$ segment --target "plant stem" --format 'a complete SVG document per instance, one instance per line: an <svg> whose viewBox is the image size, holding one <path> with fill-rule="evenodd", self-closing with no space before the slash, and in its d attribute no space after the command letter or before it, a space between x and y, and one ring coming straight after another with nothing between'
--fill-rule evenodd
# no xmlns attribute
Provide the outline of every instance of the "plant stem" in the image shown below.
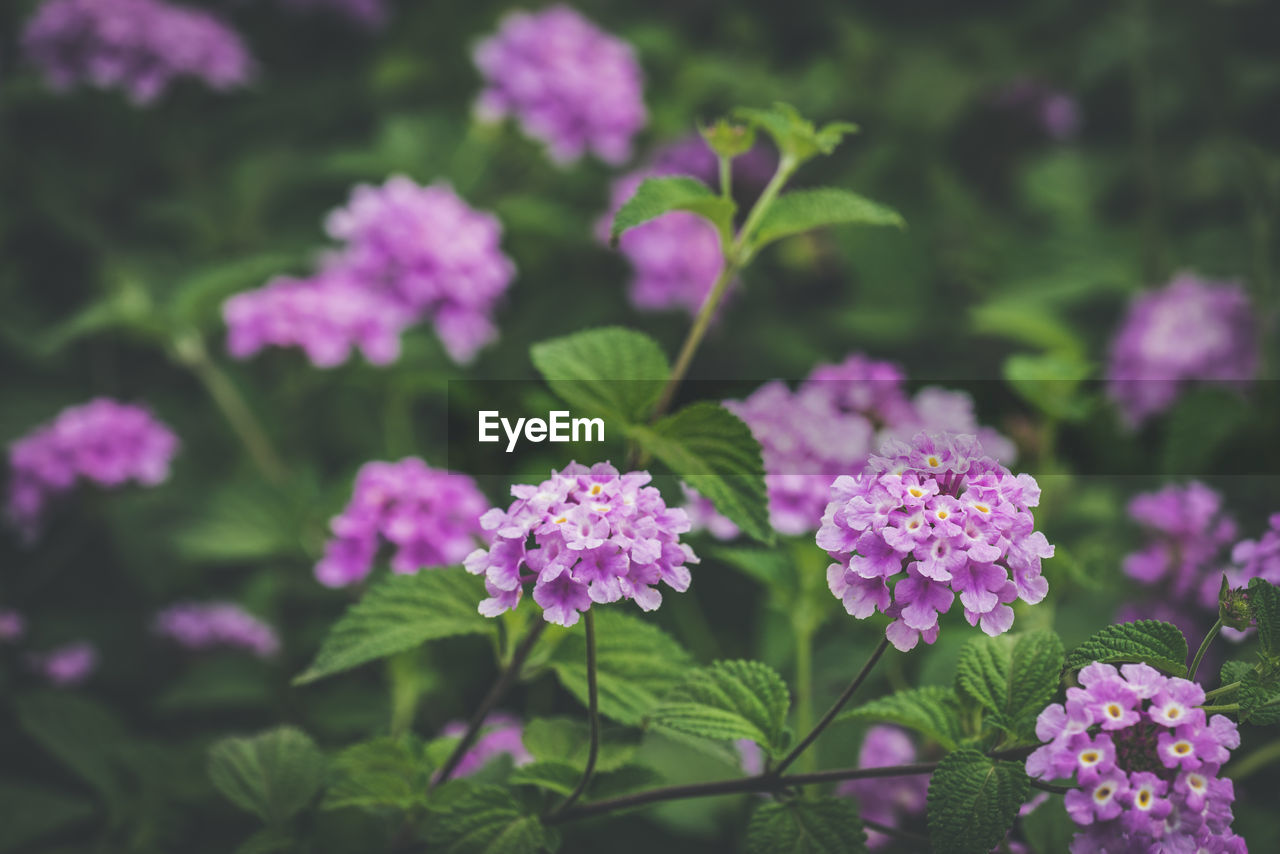
<svg viewBox="0 0 1280 854"><path fill-rule="evenodd" d="M724 199L732 199L732 158L721 156L719 158L719 175L721 194Z"/></svg>
<svg viewBox="0 0 1280 854"><path fill-rule="evenodd" d="M598 704L595 626L593 612L587 609L584 616L586 637L589 737L589 751L583 774L574 790L551 814L553 816L561 814L571 807L585 792L590 784L597 760L600 741L600 726Z"/></svg>
<svg viewBox="0 0 1280 854"><path fill-rule="evenodd" d="M938 763L928 762L873 768L846 768L783 776L767 773L745 778L668 786L589 803L555 814L547 819L547 823L558 823L576 820L617 810L673 800L743 793L770 792L805 784L834 782L846 780L902 776L933 773Z"/></svg>
<svg viewBox="0 0 1280 854"><path fill-rule="evenodd" d="M818 737L844 707L868 676L889 645L888 639L883 637L862 668L842 694L807 735L779 763L772 773L776 776L782 774Z"/></svg>
<svg viewBox="0 0 1280 854"><path fill-rule="evenodd" d="M281 484L288 479L288 472L273 447L265 431L230 379L210 357L201 338L193 333L179 337L174 343L174 351L179 361L190 369L202 383L264 476L274 484Z"/></svg>
<svg viewBox="0 0 1280 854"><path fill-rule="evenodd" d="M1045 782L1035 778L1031 778L1030 783L1031 787L1044 791L1057 794L1064 794L1076 788L1072 786L1063 786Z"/></svg>
<svg viewBox="0 0 1280 854"><path fill-rule="evenodd" d="M796 632L795 670L796 674L796 730L802 732L807 731L812 727L814 714L813 705L812 662L813 655L812 632L805 630ZM812 771L817 769L817 751L811 751L805 755L804 770Z"/></svg>
<svg viewBox="0 0 1280 854"><path fill-rule="evenodd" d="M667 411L681 383L726 291L738 272L749 262L752 252L749 243L750 235L798 165L792 158L783 156L777 169L751 210L745 222L732 244L723 247L724 263L722 270L700 308L682 346L672 371L664 387L652 417L655 422Z"/></svg>
<svg viewBox="0 0 1280 854"><path fill-rule="evenodd" d="M1195 655L1188 670L1188 679L1194 681L1197 672L1201 662L1210 644L1220 631L1223 625L1221 617L1219 617L1211 629L1207 633Z"/></svg>
<svg viewBox="0 0 1280 854"><path fill-rule="evenodd" d="M1239 711L1241 705L1237 704L1217 705L1205 705L1198 707L1207 713L1215 713L1234 712Z"/></svg>
<svg viewBox="0 0 1280 854"><path fill-rule="evenodd" d="M740 265L745 265L750 258L753 251L748 247L751 234L759 224L767 210L796 169L798 165L794 159L784 155L780 160L776 171L753 206L734 243L731 255Z"/></svg>
<svg viewBox="0 0 1280 854"><path fill-rule="evenodd" d="M684 377L726 291L737 272L737 266L733 261L726 259L723 269L704 301L684 341L676 362L665 385L653 415L655 421L663 415L670 406L676 391Z"/></svg>
<svg viewBox="0 0 1280 854"><path fill-rule="evenodd" d="M1280 740L1276 740L1262 747L1227 767L1225 775L1237 782L1274 763L1280 762Z"/></svg>
<svg viewBox="0 0 1280 854"><path fill-rule="evenodd" d="M431 788L448 779L469 749L474 743L488 715L516 680L525 661L547 624L544 620L536 620L533 626L512 656L510 661L494 683L489 692L474 712L465 732L452 753L432 779Z"/></svg>
<svg viewBox="0 0 1280 854"><path fill-rule="evenodd" d="M1206 700L1220 695L1232 692L1238 689L1242 684L1239 680L1219 687L1205 693Z"/></svg>

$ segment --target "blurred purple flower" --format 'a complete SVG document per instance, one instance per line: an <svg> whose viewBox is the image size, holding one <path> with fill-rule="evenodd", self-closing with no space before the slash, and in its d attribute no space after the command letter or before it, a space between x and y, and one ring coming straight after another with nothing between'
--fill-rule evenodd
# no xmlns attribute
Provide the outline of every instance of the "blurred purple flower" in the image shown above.
<svg viewBox="0 0 1280 854"><path fill-rule="evenodd" d="M12 642L22 638L26 630L26 621L18 611L10 609L0 609L0 642Z"/></svg>
<svg viewBox="0 0 1280 854"><path fill-rule="evenodd" d="M534 582L532 594L546 621L572 627L592 604L632 599L645 611L657 609L663 598L656 586L660 581L683 593L692 581L688 564L699 562L692 550L678 539L690 526L685 510L668 508L657 488L647 485L652 477L644 471L621 474L607 462L589 467L572 463L539 485L513 485L514 502L505 510L496 507L483 515L481 525L494 536L492 548L475 550L464 562L468 572L484 575L489 598L480 603L479 611L490 618L517 606L526 582Z"/></svg>
<svg viewBox="0 0 1280 854"><path fill-rule="evenodd" d="M1257 539L1244 539L1234 546L1231 553L1231 560L1234 566L1226 572L1232 587L1245 587L1251 579L1260 578L1273 584L1280 585L1280 513L1270 515L1268 529Z"/></svg>
<svg viewBox="0 0 1280 854"><path fill-rule="evenodd" d="M107 488L117 487L131 480L150 487L168 478L170 463L178 447L177 437L143 407L118 402L108 398L97 398L85 404L65 409L50 423L42 426L8 446L12 478L9 488L8 513L25 537L34 538L50 500L55 496L70 490L79 477Z"/></svg>
<svg viewBox="0 0 1280 854"><path fill-rule="evenodd" d="M271 657L279 651L280 643L275 631L268 625L236 604L228 602L210 602L206 603L181 603L173 605L158 614L155 621L155 630L159 636L168 638L191 650L203 650L220 647L245 649L262 658Z"/></svg>
<svg viewBox="0 0 1280 854"><path fill-rule="evenodd" d="M369 462L357 474L352 498L342 513L331 521L333 537L326 546L324 556L315 568L316 578L325 586L336 587L359 583L371 572L381 539L396 546L390 565L394 572L404 574L459 563L486 539L479 520L490 504L469 476L432 468L419 458L407 458L398 462Z"/></svg>
<svg viewBox="0 0 1280 854"><path fill-rule="evenodd" d="M1013 462L1017 449L1007 437L977 423L971 398L966 393L927 386L908 399L903 369L892 363L872 360L861 354L852 354L841 363L818 365L794 393L781 381L768 382L743 401L726 401L724 405L744 420L762 446L773 528L784 534L800 534L817 529L830 497L830 486L838 475L860 473L873 449L893 438L908 440L921 430L977 436L984 450L999 462ZM690 502L689 512L695 529L709 528L714 536L728 540L739 533L733 524L717 514L709 501L701 498Z"/></svg>
<svg viewBox="0 0 1280 854"><path fill-rule="evenodd" d="M1221 495L1200 482L1192 481L1184 486L1170 485L1154 492L1139 494L1131 500L1128 510L1130 517L1143 526L1152 539L1144 548L1125 557L1122 564L1126 574L1142 584L1157 586L1163 602L1172 608L1216 614L1224 550L1237 537L1237 524L1223 511Z"/></svg>
<svg viewBox="0 0 1280 854"><path fill-rule="evenodd" d="M606 163L619 164L630 156L632 137L644 126L647 116L643 101L643 76L630 45L604 32L572 8L556 4L538 12L515 11L504 16L496 33L482 41L474 50L474 61L487 85L477 101L477 112L484 120L498 120L514 114L525 134L546 144L551 158L559 163L573 162L589 150Z"/></svg>
<svg viewBox="0 0 1280 854"><path fill-rule="evenodd" d="M177 77L196 76L216 91L246 85L252 73L252 61L239 35L209 12L155 0L45 0L28 24L22 37L23 49L30 60L40 66L51 86L62 91L79 84L124 90L135 104L146 105L158 98Z"/></svg>
<svg viewBox="0 0 1280 854"><path fill-rule="evenodd" d="M473 775L492 759L500 755L509 755L516 767L533 762L533 757L523 745L522 736L523 726L517 718L501 713L493 713L487 718L475 743L464 755L451 775L450 780ZM464 721L453 721L441 728L441 737L460 737L468 730Z"/></svg>
<svg viewBox="0 0 1280 854"><path fill-rule="evenodd" d="M245 358L268 346L301 346L316 367L330 367L344 362L355 345L372 364L388 364L399 358L399 333L412 324L430 320L449 357L462 364L471 361L479 349L497 337L491 315L514 277L516 268L500 249L501 225L492 215L472 209L443 182L424 187L403 176L393 176L381 186L355 186L347 205L330 213L325 223L328 234L345 245L327 255L319 273L310 279L278 279L262 288L232 296L224 305L224 318L229 328L228 348L234 357Z"/></svg>
<svg viewBox="0 0 1280 854"><path fill-rule="evenodd" d="M910 775L901 777L851 780L840 783L836 794L851 796L857 799L861 817L891 827L900 827L907 818L924 814L928 788L928 777L923 775ZM859 752L858 768L877 768L908 764L917 761L917 751L908 734L897 726L877 725L868 729ZM868 848L882 847L892 842L891 838L867 828Z"/></svg>
<svg viewBox="0 0 1280 854"><path fill-rule="evenodd" d="M940 614L947 612L958 596L967 621L992 637L1010 630L1014 617L1010 602L1019 598L1031 605L1043 600L1049 586L1041 574L1041 559L1053 556L1054 548L1035 527L1031 508L1039 503L1040 490L1034 478L1024 473L1016 476L985 453L973 436L921 432L908 444L892 438L857 476L840 475L831 486L831 498L817 535L817 543L836 561L828 569L829 587L850 614L862 620L881 610L893 619L885 635L902 652L911 649L922 639L930 645L937 639Z"/></svg>
<svg viewBox="0 0 1280 854"><path fill-rule="evenodd" d="M262 288L233 295L224 304L223 313L228 329L228 351L236 358L247 358L267 347L301 347L315 367L327 368L347 361L353 347L358 347L371 364L387 365L399 357L401 331L414 322L414 317L395 301L345 276L323 273L311 279L276 278Z"/></svg>
<svg viewBox="0 0 1280 854"><path fill-rule="evenodd" d="M59 687L72 687L80 684L87 680L97 668L99 656L94 645L86 641L78 641L41 653L32 653L29 657L30 664L51 683Z"/></svg>
<svg viewBox="0 0 1280 854"><path fill-rule="evenodd" d="M642 310L662 310L680 308L696 314L723 268L723 254L718 233L710 223L695 214L673 211L626 231L620 236L618 247L631 263L635 273L630 285L631 302ZM719 185L718 160L700 136L695 135L659 149L652 158L650 165L622 176L613 182L609 211L597 222L596 233L601 242L608 242L614 216L646 178L679 175L695 177L715 187ZM734 186L759 191L777 163L767 149L758 146L732 162Z"/></svg>
<svg viewBox="0 0 1280 854"><path fill-rule="evenodd" d="M370 29L381 27L386 23L389 13L385 0L281 0L282 6L299 11L324 11L334 13Z"/></svg>
<svg viewBox="0 0 1280 854"><path fill-rule="evenodd" d="M996 93L993 100L996 105L1025 112L1045 135L1056 141L1071 139L1077 135L1081 122L1079 106L1075 98L1064 92L1056 90L1042 82L1027 78L1021 78L1011 83Z"/></svg>
<svg viewBox="0 0 1280 854"><path fill-rule="evenodd" d="M1258 352L1256 314L1245 292L1238 285L1208 282L1189 274L1180 274L1162 289L1146 292L1135 299L1112 345L1108 377L1108 392L1130 427L1139 425L1150 416L1168 410L1186 385L1197 381L1243 388L1254 378L1258 368Z"/></svg>
<svg viewBox="0 0 1280 854"><path fill-rule="evenodd" d="M763 773L765 765L763 749L752 739L739 739L734 741L734 748L738 754L741 768L748 776L754 776Z"/></svg>
<svg viewBox="0 0 1280 854"><path fill-rule="evenodd" d="M446 183L422 187L406 177L394 176L381 186L361 185L354 188L347 206L331 212L325 224L329 236L346 244L329 259L327 266L389 297L418 318L430 320L450 356L458 363L469 363L479 349L497 336L490 315L515 276L515 265L500 251L501 225L493 215L470 208Z"/></svg>

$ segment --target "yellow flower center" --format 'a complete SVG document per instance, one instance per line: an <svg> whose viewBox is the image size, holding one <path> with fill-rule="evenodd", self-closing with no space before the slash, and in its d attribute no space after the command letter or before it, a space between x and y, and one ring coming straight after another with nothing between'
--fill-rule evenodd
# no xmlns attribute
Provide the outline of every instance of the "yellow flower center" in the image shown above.
<svg viewBox="0 0 1280 854"><path fill-rule="evenodd" d="M937 513L937 518L941 520L945 520L949 515L948 511L944 510L939 510Z"/></svg>
<svg viewBox="0 0 1280 854"><path fill-rule="evenodd" d="M590 495L593 496L599 495L602 490L601 484L593 484L590 489Z"/></svg>
<svg viewBox="0 0 1280 854"><path fill-rule="evenodd" d="M1150 805L1152 797L1150 791L1146 790L1141 790L1137 799L1138 806L1145 809Z"/></svg>
<svg viewBox="0 0 1280 854"><path fill-rule="evenodd" d="M1110 796L1113 790L1108 786L1102 786L1096 790L1094 794L1095 800L1101 802L1107 800Z"/></svg>
<svg viewBox="0 0 1280 854"><path fill-rule="evenodd" d="M990 509L987 505L983 504L974 504L974 508L983 513L989 513Z"/></svg>
<svg viewBox="0 0 1280 854"><path fill-rule="evenodd" d="M1122 710L1117 704L1113 703L1106 707L1106 711L1109 716L1114 719L1119 719L1122 715Z"/></svg>
<svg viewBox="0 0 1280 854"><path fill-rule="evenodd" d="M1184 756L1190 753L1192 749L1191 745L1185 741L1183 742L1179 742L1174 745L1174 752L1180 756Z"/></svg>
<svg viewBox="0 0 1280 854"><path fill-rule="evenodd" d="M1081 755L1081 760L1088 765L1096 764L1099 760L1099 754L1094 751L1089 751Z"/></svg>
<svg viewBox="0 0 1280 854"><path fill-rule="evenodd" d="M1167 717L1171 719L1177 719L1180 715L1181 709L1175 706L1169 709L1167 713Z"/></svg>
<svg viewBox="0 0 1280 854"><path fill-rule="evenodd" d="M553 519L554 524L562 524L568 521L566 516L562 516L554 520Z"/></svg>
<svg viewBox="0 0 1280 854"><path fill-rule="evenodd" d="M939 467L940 463L939 459L935 456L929 456L927 459L927 464L931 467Z"/></svg>

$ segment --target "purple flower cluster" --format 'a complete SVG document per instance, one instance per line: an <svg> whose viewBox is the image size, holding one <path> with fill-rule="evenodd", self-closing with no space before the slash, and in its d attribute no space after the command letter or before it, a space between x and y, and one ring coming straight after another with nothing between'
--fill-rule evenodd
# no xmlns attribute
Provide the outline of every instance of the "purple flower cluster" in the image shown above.
<svg viewBox="0 0 1280 854"><path fill-rule="evenodd" d="M1220 714L1206 719L1203 688L1191 681L1164 675L1144 664L1113 665L1093 663L1079 672L1080 687L1068 688L1065 704L1051 704L1039 716L1035 732L1044 743L1025 762L1028 775L1052 780L1074 776L1080 786L1066 794L1066 807L1074 822L1084 828L1072 841L1072 853L1097 852L1163 851L1245 852L1245 843L1230 830L1234 794L1231 779L1218 777L1218 771L1240 741L1235 723Z"/></svg>
<svg viewBox="0 0 1280 854"><path fill-rule="evenodd" d="M58 687L71 687L81 684L89 678L97 668L99 657L96 647L87 641L76 641L42 653L33 653L29 655L28 660L31 666L51 683Z"/></svg>
<svg viewBox="0 0 1280 854"><path fill-rule="evenodd" d="M411 574L423 568L433 568L460 563L485 537L479 522L489 503L469 476L429 467L421 458L407 458L398 462L369 462L357 474L352 498L341 514L331 521L332 538L315 570L316 578L329 588L359 583L370 573L382 539L395 545L390 567L396 573Z"/></svg>
<svg viewBox="0 0 1280 854"><path fill-rule="evenodd" d="M204 650L220 647L236 648L246 650L262 658L272 657L280 650L280 640L271 627L236 604L228 602L184 603L172 605L157 615L154 626L158 635L172 640L189 650Z"/></svg>
<svg viewBox="0 0 1280 854"><path fill-rule="evenodd" d="M373 30L384 25L388 17L388 11L385 0L280 0L285 7L299 11L310 11L317 10L331 12Z"/></svg>
<svg viewBox="0 0 1280 854"><path fill-rule="evenodd" d="M108 488L117 487L131 480L146 485L156 485L168 478L170 462L178 447L177 437L144 408L105 398L97 398L85 404L65 409L50 423L42 426L9 446L9 458L12 475L8 499L8 514L27 537L34 537L51 498L72 489L78 479L84 479Z"/></svg>
<svg viewBox="0 0 1280 854"><path fill-rule="evenodd" d="M320 271L310 279L279 279L261 289L233 296L224 306L224 318L229 328L229 348L234 356L244 358L267 346L301 346L317 367L329 367L344 361L356 345L373 364L387 364L399 357L399 335L406 326L430 320L451 359L464 364L497 335L490 316L516 274L513 263L500 251L501 225L492 215L472 209L445 183L422 187L406 177L394 176L381 186L357 185L347 206L331 212L325 224L329 236L344 244L326 258Z"/></svg>
<svg viewBox="0 0 1280 854"><path fill-rule="evenodd" d="M533 762L533 757L524 746L522 739L523 728L521 722L513 716L501 713L493 713L486 718L479 735L471 748L465 753L453 772L450 779L470 776L478 771L493 758L500 755L509 755L516 767ZM452 721L441 729L441 737L461 737L467 731L467 724L462 721Z"/></svg>
<svg viewBox="0 0 1280 854"><path fill-rule="evenodd" d="M662 596L656 586L660 580L679 592L688 589L692 576L685 564L699 562L693 551L678 538L691 527L685 510L667 507L658 489L647 485L652 477L645 471L623 474L606 462L589 467L574 463L537 485L515 485L511 491L516 500L506 510L491 508L481 519L482 527L493 534L493 546L473 552L464 562L468 572L484 575L489 598L480 603L479 612L491 618L518 605L526 581L534 581L533 596L547 621L571 627L592 604L632 599L645 611L660 607Z"/></svg>
<svg viewBox="0 0 1280 854"><path fill-rule="evenodd" d="M1013 442L992 429L978 425L971 398L966 393L927 386L909 398L905 389L905 374L899 366L854 353L841 363L817 366L794 393L781 381L767 383L743 401L726 401L724 405L744 420L762 447L770 505L771 525L781 533L792 535L816 530L830 497L830 485L839 474L859 474L874 449L890 439L908 440L921 430L977 436L983 448L999 462L1011 462L1017 454ZM697 528L706 527L723 540L737 536L736 526L719 516L704 498L693 501L690 512Z"/></svg>
<svg viewBox="0 0 1280 854"><path fill-rule="evenodd" d="M18 611L10 609L0 609L0 642L9 642L16 641L22 638L26 631L26 621Z"/></svg>
<svg viewBox="0 0 1280 854"><path fill-rule="evenodd" d="M1181 274L1162 289L1143 294L1134 301L1112 346L1108 376L1108 392L1131 427L1170 407L1187 384L1198 381L1242 387L1254 378L1258 365L1256 313L1240 285L1208 282L1188 274Z"/></svg>
<svg viewBox="0 0 1280 854"><path fill-rule="evenodd" d="M1193 481L1184 486L1170 485L1157 491L1136 495L1129 504L1128 514L1149 532L1152 540L1142 549L1125 557L1122 566L1128 576L1144 584L1160 586L1163 601L1170 605L1190 605L1192 610L1204 609L1216 615L1220 580L1220 561L1224 550L1237 536L1236 522L1222 510L1222 497L1206 485Z"/></svg>
<svg viewBox="0 0 1280 854"><path fill-rule="evenodd" d="M925 808L928 789L928 777L917 775L909 775L901 777L844 781L837 789L837 794L851 796L858 801L862 817L890 827L898 827L908 818L922 814ZM877 725L868 729L859 752L858 768L877 768L908 764L917 761L917 751L908 734L897 726ZM892 841L890 837L867 829L868 848L884 847Z"/></svg>
<svg viewBox="0 0 1280 854"><path fill-rule="evenodd" d="M176 78L187 76L199 78L216 91L244 85L252 74L252 61L238 34L208 12L156 0L45 0L28 24L23 35L23 47L28 57L42 69L51 86L63 91L81 82L99 88L121 88L135 104L144 105L158 99Z"/></svg>
<svg viewBox="0 0 1280 854"><path fill-rule="evenodd" d="M1014 615L1009 603L1018 598L1032 605L1044 599L1049 585L1041 574L1041 559L1053 556L1054 548L1035 527L1031 508L1038 504L1040 488L1028 474L1015 475L986 454L973 436L920 432L909 444L891 439L859 475L837 477L816 540L836 561L828 570L829 587L850 614L861 619L881 610L893 619L885 634L898 650L907 651L921 639L930 644L937 639L939 614L947 612L958 594L967 621L993 637L1010 629ZM897 579L891 591L888 581Z"/></svg>
<svg viewBox="0 0 1280 854"><path fill-rule="evenodd" d="M573 162L589 150L601 159L614 165L629 158L632 137L644 126L647 116L643 101L642 73L629 45L604 32L572 8L556 4L539 12L512 12L501 21L498 32L479 43L473 57L486 85L477 103L477 113L486 120L498 120L513 114L520 122L525 134L546 144L551 158L560 163Z"/></svg>
<svg viewBox="0 0 1280 854"><path fill-rule="evenodd" d="M313 365L323 368L336 366L347 360L353 347L358 347L371 364L388 365L400 356L400 333L415 320L413 316L399 305L348 277L323 273L311 279L278 278L259 289L234 295L224 304L224 316L229 331L228 350L236 358L247 358L267 347L301 347Z"/></svg>

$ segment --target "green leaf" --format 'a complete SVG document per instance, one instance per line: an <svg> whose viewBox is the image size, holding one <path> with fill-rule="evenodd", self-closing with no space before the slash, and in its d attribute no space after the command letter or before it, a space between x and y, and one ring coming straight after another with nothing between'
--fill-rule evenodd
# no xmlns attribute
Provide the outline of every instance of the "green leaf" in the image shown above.
<svg viewBox="0 0 1280 854"><path fill-rule="evenodd" d="M1280 721L1280 672L1266 666L1267 673L1260 672L1256 667L1241 674L1239 680L1241 684L1236 698L1239 705L1238 720L1256 725L1267 725Z"/></svg>
<svg viewBox="0 0 1280 854"><path fill-rule="evenodd" d="M1255 578L1250 581L1248 588L1248 598L1251 615L1257 627L1260 644L1264 652L1271 656L1280 653L1276 646L1280 643L1280 588L1261 578Z"/></svg>
<svg viewBox="0 0 1280 854"><path fill-rule="evenodd" d="M536 718L527 723L522 733L522 742L528 752L538 760L554 760L568 763L579 769L585 768L589 747L589 729L584 721L566 717ZM629 762L639 745L639 734L633 730L614 727L603 727L596 765L596 771L611 771Z"/></svg>
<svg viewBox="0 0 1280 854"><path fill-rule="evenodd" d="M916 730L949 749L953 749L964 735L960 720L959 700L953 688L934 685L929 685L898 692L875 700L841 714L837 721L886 721Z"/></svg>
<svg viewBox="0 0 1280 854"><path fill-rule="evenodd" d="M826 797L814 799L795 799L785 802L764 803L755 809L747 830L746 854L778 854L783 851L792 854L860 854L867 850L865 836L856 804L851 799Z"/></svg>
<svg viewBox="0 0 1280 854"><path fill-rule="evenodd" d="M0 822L0 853L17 849L50 833L70 828L83 822L95 814L95 806L85 799L37 784L28 779L6 778L0 780L0 804L4 805L4 820Z"/></svg>
<svg viewBox="0 0 1280 854"><path fill-rule="evenodd" d="M298 729L285 726L251 737L224 738L209 749L208 773L215 787L236 805L259 816L269 825L278 825L286 821L309 803L322 783L325 770L325 759L310 737Z"/></svg>
<svg viewBox="0 0 1280 854"><path fill-rule="evenodd" d="M1000 336L1048 352L1055 352L1082 358L1087 349L1077 332L1062 320L1062 310L1057 304L1021 294L1013 297L1001 297L971 309L972 330L978 334Z"/></svg>
<svg viewBox="0 0 1280 854"><path fill-rule="evenodd" d="M391 575L374 584L360 601L353 605L331 629L311 666L294 680L294 685L301 685L416 646L428 640L467 634L489 634L495 631L494 623L477 613L477 605L485 596L482 578L466 573L462 568L424 570L414 575Z"/></svg>
<svg viewBox="0 0 1280 854"><path fill-rule="evenodd" d="M1068 654L1066 665L1068 669L1079 669L1094 661L1109 663L1144 662L1160 670L1180 677L1185 676L1188 652L1186 640L1179 629L1171 624L1153 620L1140 620L1106 627Z"/></svg>
<svg viewBox="0 0 1280 854"><path fill-rule="evenodd" d="M718 546L711 550L710 556L726 563L748 575L765 586L772 596L792 598L799 587L799 582L793 565L781 550L728 546Z"/></svg>
<svg viewBox="0 0 1280 854"><path fill-rule="evenodd" d="M111 802L119 796L122 779L119 754L126 749L128 736L118 719L104 706L90 699L67 692L43 692L18 698L15 704L19 725L32 738Z"/></svg>
<svg viewBox="0 0 1280 854"><path fill-rule="evenodd" d="M786 751L788 739L785 722L791 699L786 684L774 670L761 662L737 660L717 662L694 672L668 695L651 716L651 723L702 737L724 740L751 739L775 757Z"/></svg>
<svg viewBox="0 0 1280 854"><path fill-rule="evenodd" d="M384 737L351 746L333 758L330 767L330 779L321 808L326 810L350 807L366 810L390 810L407 811L425 804L434 765L426 755L425 746L415 735L407 734L398 738Z"/></svg>
<svg viewBox="0 0 1280 854"><path fill-rule="evenodd" d="M602 609L596 619L598 697L600 714L624 724L637 725L659 704L661 698L682 681L693 663L688 653L672 638L654 625L614 609ZM565 688L585 705L587 701L586 659L585 636L581 630L566 635L553 650L547 662Z"/></svg>
<svg viewBox="0 0 1280 854"><path fill-rule="evenodd" d="M433 851L442 854L535 854L543 849L555 847L556 837L544 827L536 816L524 814L514 797L503 788L490 785L462 785L453 782L450 786L462 792L442 805L429 807L429 818L425 825L425 836Z"/></svg>
<svg viewBox="0 0 1280 854"><path fill-rule="evenodd" d="M779 239L831 225L857 225L905 227L905 222L897 212L852 192L835 188L817 188L791 192L777 198L766 211L751 238L752 245L758 248Z"/></svg>
<svg viewBox="0 0 1280 854"><path fill-rule="evenodd" d="M726 244L730 237L736 206L733 201L718 194L700 180L686 176L651 177L643 180L632 197L621 207L614 218L611 230L611 240L615 243L623 232L671 211L685 211L696 214L710 221L717 228Z"/></svg>
<svg viewBox="0 0 1280 854"><path fill-rule="evenodd" d="M769 545L775 541L775 534L769 523L768 503L760 445L742 420L717 403L697 402L649 427L638 427L632 433L643 449L659 459L688 485L713 502L717 510L750 536Z"/></svg>
<svg viewBox="0 0 1280 854"><path fill-rule="evenodd" d="M1020 737L1029 739L1033 736L1035 718L1056 692L1063 663L1063 647L1057 636L1050 631L1039 631L1017 637L1003 636L997 638L979 637L968 642L963 649L957 667L956 690L972 698L991 715L994 723Z"/></svg>
<svg viewBox="0 0 1280 854"><path fill-rule="evenodd" d="M818 130L812 122L805 119L790 105L780 102L767 109L749 108L740 108L734 111L735 116L768 133L774 140L782 155L798 164L820 154L830 155L846 136L858 132L858 126L848 122L832 122Z"/></svg>
<svg viewBox="0 0 1280 854"><path fill-rule="evenodd" d="M620 327L606 327L585 331L535 344L530 349L531 361L556 395L578 410L575 414L612 416L627 424L637 424L647 420L671 371L666 356L655 341L642 333Z"/></svg>
<svg viewBox="0 0 1280 854"><path fill-rule="evenodd" d="M948 754L931 777L927 798L928 825L934 850L946 854L985 854L1000 842L1014 822L1020 807L1030 796L1030 780L1019 762L990 759L977 750L961 749Z"/></svg>
<svg viewBox="0 0 1280 854"><path fill-rule="evenodd" d="M1057 352L1040 355L1016 354L1008 357L1003 364L1004 378L1022 398L1045 414L1055 419L1076 421L1087 417L1091 410L1091 401L1081 395L1082 383L1093 373L1093 367L1081 356L1065 352Z"/></svg>

